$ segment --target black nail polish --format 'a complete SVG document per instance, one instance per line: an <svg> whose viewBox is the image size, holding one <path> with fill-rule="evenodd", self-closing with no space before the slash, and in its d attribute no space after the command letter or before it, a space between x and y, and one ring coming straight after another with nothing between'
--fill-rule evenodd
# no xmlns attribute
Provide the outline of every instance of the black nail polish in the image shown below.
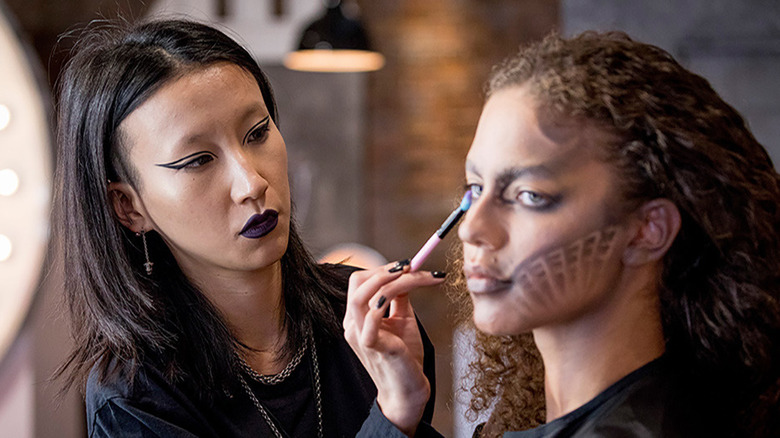
<svg viewBox="0 0 780 438"><path fill-rule="evenodd" d="M376 308L379 309L384 305L386 301L386 297L381 295L377 302Z"/></svg>
<svg viewBox="0 0 780 438"><path fill-rule="evenodd" d="M410 260L409 259L405 259L400 261L399 261L391 268L390 268L388 272L393 273L403 270L404 267L410 264Z"/></svg>
<svg viewBox="0 0 780 438"><path fill-rule="evenodd" d="M433 271L431 273L434 278L445 278L447 274L446 272L440 271Z"/></svg>

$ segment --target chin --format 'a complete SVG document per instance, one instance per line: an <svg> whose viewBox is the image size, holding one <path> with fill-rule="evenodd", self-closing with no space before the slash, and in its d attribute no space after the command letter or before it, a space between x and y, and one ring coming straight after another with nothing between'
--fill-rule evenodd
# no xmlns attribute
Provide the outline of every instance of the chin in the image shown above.
<svg viewBox="0 0 780 438"><path fill-rule="evenodd" d="M516 326L517 321L505 321L509 315L503 315L487 314L479 312L475 309L473 317L475 326L481 331L488 334L497 336L517 334L515 324Z"/></svg>
<svg viewBox="0 0 780 438"><path fill-rule="evenodd" d="M268 267L280 262L287 249L287 240L276 238L265 243L262 247L255 249L253 253L246 257L238 261L241 270L247 270L251 271Z"/></svg>
<svg viewBox="0 0 780 438"><path fill-rule="evenodd" d="M535 326L528 316L523 316L520 311L511 307L503 306L493 306L482 304L474 303L473 321L477 329L487 334L497 336L510 336L517 335L531 331Z"/></svg>

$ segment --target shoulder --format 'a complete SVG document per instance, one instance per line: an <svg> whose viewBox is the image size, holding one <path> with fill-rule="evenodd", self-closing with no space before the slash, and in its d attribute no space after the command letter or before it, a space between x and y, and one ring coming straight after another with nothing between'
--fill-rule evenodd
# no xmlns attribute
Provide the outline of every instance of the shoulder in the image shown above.
<svg viewBox="0 0 780 438"><path fill-rule="evenodd" d="M123 434L132 431L139 437L156 436L185 437L194 436L195 431L201 431L208 437L208 429L201 420L201 415L194 401L164 378L163 374L152 365L144 363L130 377L127 373L102 377L97 365L91 369L87 382L85 396L88 436L114 436L119 430Z"/></svg>
<svg viewBox="0 0 780 438"><path fill-rule="evenodd" d="M701 404L695 402L693 394L685 390L665 359L661 358L647 364L624 377L581 407L559 418L530 430L505 433L505 438L533 438L552 437L651 438L659 437L676 438L723 436L717 433L713 433Z"/></svg>
<svg viewBox="0 0 780 438"><path fill-rule="evenodd" d="M119 364L119 360L114 358L103 364L102 359L92 366L86 383L85 398L88 417L99 410L106 404L115 399L128 399L133 398L133 381L135 380L130 374L129 367L123 367Z"/></svg>
<svg viewBox="0 0 780 438"><path fill-rule="evenodd" d="M601 405L595 408L590 416L584 420L579 436L593 436L616 437L620 436L639 437L698 437L713 436L705 410L703 401L699 400L676 375L665 358L660 358L631 373L593 400L601 401Z"/></svg>

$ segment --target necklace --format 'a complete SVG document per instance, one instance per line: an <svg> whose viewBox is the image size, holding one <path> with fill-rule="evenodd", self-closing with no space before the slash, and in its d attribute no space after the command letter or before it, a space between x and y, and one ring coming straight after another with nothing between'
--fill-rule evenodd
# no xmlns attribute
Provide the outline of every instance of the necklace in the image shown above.
<svg viewBox="0 0 780 438"><path fill-rule="evenodd" d="M320 378L318 360L315 343L311 336L304 344L293 359L280 373L270 376L258 374L245 362L243 358L237 355L241 367L252 379L264 384L265 380L272 381L271 385L276 384L286 379L299 364L305 352L308 343L311 343L311 351L313 374L313 387L317 412L318 430L317 438L323 438L323 427ZM242 375L238 375L243 388L273 433L276 438L284 438L279 428L272 419L268 411L255 395ZM285 376L281 376L284 372Z"/></svg>
<svg viewBox="0 0 780 438"><path fill-rule="evenodd" d="M308 342L305 342L293 358L281 372L271 375L263 375L258 373L253 369L248 364L243 358L239 356L239 365L246 374L255 381L265 385L275 385L285 380L297 367L301 361L306 351Z"/></svg>

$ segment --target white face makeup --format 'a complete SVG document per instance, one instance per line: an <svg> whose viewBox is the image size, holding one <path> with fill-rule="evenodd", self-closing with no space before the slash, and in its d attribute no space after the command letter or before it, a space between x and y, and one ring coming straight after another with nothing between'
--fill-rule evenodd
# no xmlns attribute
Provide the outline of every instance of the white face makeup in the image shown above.
<svg viewBox="0 0 780 438"><path fill-rule="evenodd" d="M133 227L156 230L167 243L183 271L193 279L223 276L235 271L254 271L277 263L286 249L289 230L290 204L285 143L270 116L254 77L239 67L228 63L220 63L190 72L159 89L123 121L121 129L129 148L129 158L138 173L139 186L134 206L144 217L134 220Z"/></svg>
<svg viewBox="0 0 780 438"><path fill-rule="evenodd" d="M477 327L486 332L496 334L517 334L537 328L567 323L586 314L610 293L622 270L621 257L628 240L628 228L619 221L617 186L611 168L597 158L597 148L588 144L599 142L599 133L594 129L539 122L534 103L521 87L504 89L493 95L485 105L466 164L467 182L476 196L458 232L464 244L464 269L474 305L474 317Z"/></svg>

